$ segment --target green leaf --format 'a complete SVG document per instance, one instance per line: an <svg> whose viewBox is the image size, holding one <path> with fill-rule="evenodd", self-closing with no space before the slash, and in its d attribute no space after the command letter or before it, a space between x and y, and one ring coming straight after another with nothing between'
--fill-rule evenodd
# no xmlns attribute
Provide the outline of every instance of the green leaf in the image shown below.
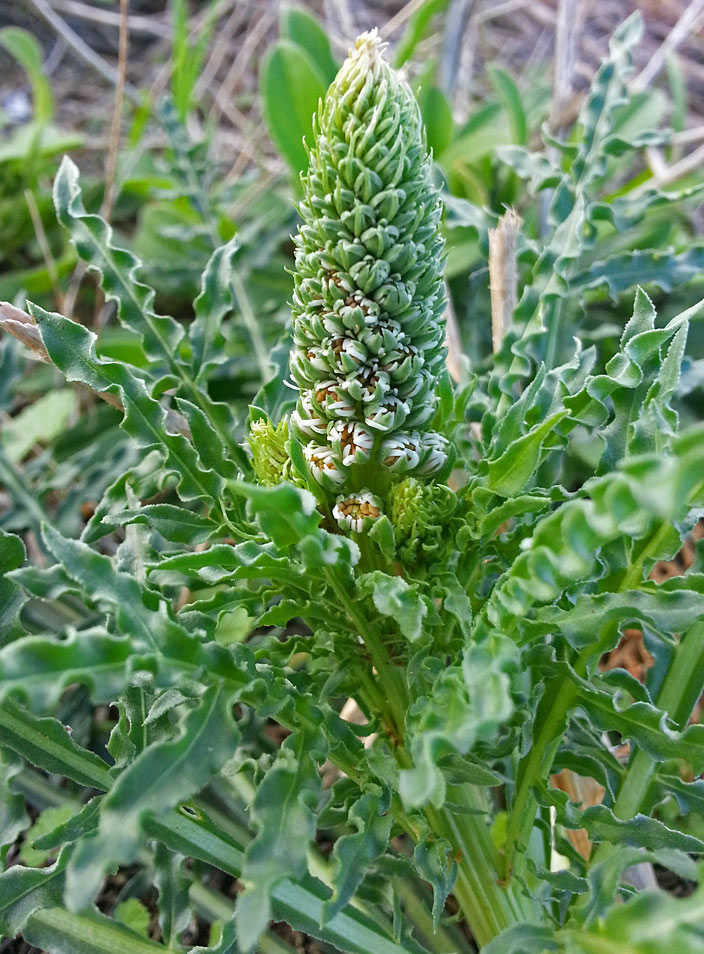
<svg viewBox="0 0 704 954"><path fill-rule="evenodd" d="M288 40L280 40L266 52L260 72L260 89L264 113L271 137L281 153L296 174L306 170L308 163L306 150L303 144L304 137L311 142L312 132L312 119L320 101L325 95L327 87L325 76L314 60L299 46Z"/></svg>
<svg viewBox="0 0 704 954"><path fill-rule="evenodd" d="M26 72L32 86L34 114L35 119L43 124L49 121L53 117L54 107L51 85L44 69L42 48L36 38L29 32L18 27L9 26L0 30L0 43L20 64Z"/></svg>
<svg viewBox="0 0 704 954"><path fill-rule="evenodd" d="M419 595L417 586L410 585L401 577L388 575L378 570L359 576L358 585L361 593L370 593L378 613L393 618L398 624L401 632L410 642L414 642L422 636L423 621L427 614L427 606Z"/></svg>
<svg viewBox="0 0 704 954"><path fill-rule="evenodd" d="M330 892L319 880L306 876L300 881L282 880L273 887L271 896L273 919L287 922L294 930L304 932L351 954L368 954L373 951L377 954L428 954L418 942L408 938L398 942L391 927L372 919L350 904L323 927L323 906L330 896ZM158 838L174 851L197 858L239 878L242 870L243 850L229 834L226 839L221 832L203 818L197 820L182 814L172 813L161 817L151 816L145 822L147 834Z"/></svg>
<svg viewBox="0 0 704 954"><path fill-rule="evenodd" d="M704 933L701 926L704 915L704 886L700 886L686 898L678 898L663 891L645 891L621 904L613 905L603 919L599 919L588 929L565 928L559 933L573 950L611 954L621 954L625 951L641 954L670 951L680 954L702 954L704 950Z"/></svg>
<svg viewBox="0 0 704 954"><path fill-rule="evenodd" d="M63 388L49 391L29 405L2 427L2 444L10 461L19 463L37 444L47 444L62 434L67 427L70 418L74 416L78 408L78 402L73 389Z"/></svg>
<svg viewBox="0 0 704 954"><path fill-rule="evenodd" d="M332 876L333 895L324 905L322 925L330 922L351 900L369 868L385 851L388 843L392 820L387 800L381 800L377 794L365 793L351 807L348 818L350 825L358 830L352 834L344 834L336 840L332 854L333 871Z"/></svg>
<svg viewBox="0 0 704 954"><path fill-rule="evenodd" d="M30 820L27 814L23 796L15 790L15 779L22 770L23 766L23 761L16 753L7 748L0 747L0 867L4 867L6 849L13 844L21 832L30 825ZM0 720L2 715L0 710Z"/></svg>
<svg viewBox="0 0 704 954"><path fill-rule="evenodd" d="M252 817L257 833L246 849L242 873L245 889L239 897L236 912L237 933L240 945L245 952L253 949L272 916L271 896L274 887L286 878L300 878L306 873L308 847L315 834L315 813L321 792L321 781L317 761L322 754L322 739L311 731L301 730L288 738L279 750L275 761L258 786L252 808Z"/></svg>
<svg viewBox="0 0 704 954"><path fill-rule="evenodd" d="M546 439L557 423L569 414L567 408L556 412L522 436L516 438L499 458L487 462L488 471L487 488L504 497L513 497L525 488L538 466L543 445Z"/></svg>
<svg viewBox="0 0 704 954"><path fill-rule="evenodd" d="M113 915L116 921L124 925L135 933L145 937L149 936L150 913L144 905L136 898L131 898L118 904L115 908Z"/></svg>
<svg viewBox="0 0 704 954"><path fill-rule="evenodd" d="M53 866L46 868L28 868L18 865L14 865L0 875L0 935L13 937L24 930L28 918L36 911L61 906L65 866L68 859L69 850L64 850Z"/></svg>
<svg viewBox="0 0 704 954"><path fill-rule="evenodd" d="M627 101L626 82L633 68L632 50L642 36L643 26L641 16L636 12L623 22L614 33L609 42L609 57L602 64L596 76L580 113L579 122L582 130L579 142L579 149L571 170L572 176L586 186L604 173L606 161L603 151L603 145L612 129L616 109Z"/></svg>
<svg viewBox="0 0 704 954"><path fill-rule="evenodd" d="M452 110L449 102L443 92L437 86L431 85L426 88L421 88L418 95L418 100L426 132L428 148L432 150L434 158L438 159L451 143L453 134L453 123Z"/></svg>
<svg viewBox="0 0 704 954"><path fill-rule="evenodd" d="M557 952L559 948L553 927L547 926L529 925L519 924L508 928L483 948L482 954L548 954L548 952Z"/></svg>
<svg viewBox="0 0 704 954"><path fill-rule="evenodd" d="M66 823L73 813L71 805L59 805L44 809L26 833L20 851L19 858L23 865L30 867L43 867L50 854L50 849L40 849L35 845L38 840L55 829L58 825Z"/></svg>
<svg viewBox="0 0 704 954"><path fill-rule="evenodd" d="M99 890L103 874L118 864L127 864L133 860L141 844L144 816L155 812L162 813L176 806L201 789L236 750L238 735L231 713L231 693L218 684L207 689L197 707L188 712L176 739L150 745L119 775L108 795L102 799L98 834L79 843L68 867L66 903L73 912L84 908Z"/></svg>
<svg viewBox="0 0 704 954"><path fill-rule="evenodd" d="M162 843L156 843L154 859L155 867L154 882L159 894L158 904L159 910L159 922L163 940L170 946L177 946L179 937L188 926L192 915L188 892L190 881L183 868L184 856L169 851Z"/></svg>
<svg viewBox="0 0 704 954"><path fill-rule="evenodd" d="M19 615L25 600L21 590L15 582L5 577L4 574L16 569L24 563L26 556L24 544L20 538L7 532L0 528L0 647L12 641L22 634L23 630L19 620Z"/></svg>
<svg viewBox="0 0 704 954"><path fill-rule="evenodd" d="M704 455L701 430L695 428L673 441L673 457L651 455L635 458L620 470L589 482L590 499L571 500L537 522L531 539L493 589L474 625L475 634L483 631L487 620L507 634L529 615L530 608L539 604L553 602L569 583L587 580L602 571L596 557L603 546L627 533L633 541L642 538L652 530L653 523L683 518L691 504L693 491L700 486ZM659 551L652 555L656 559L663 557Z"/></svg>
<svg viewBox="0 0 704 954"><path fill-rule="evenodd" d="M437 930L446 900L453 888L457 878L458 869L457 863L453 857L451 845L443 839L431 838L427 836L416 844L413 854L413 863L420 877L431 885L433 890L433 907L432 912L434 929Z"/></svg>
<svg viewBox="0 0 704 954"><path fill-rule="evenodd" d="M402 66L412 55L418 44L426 34L432 19L435 15L441 12L448 6L449 0L424 0L414 8L396 51L395 62L396 69Z"/></svg>
<svg viewBox="0 0 704 954"><path fill-rule="evenodd" d="M22 933L25 941L54 954L160 954L177 954L173 949L141 937L128 928L95 911L82 915L75 914L58 907L46 909L42 908L34 912L24 927Z"/></svg>
<svg viewBox="0 0 704 954"><path fill-rule="evenodd" d="M231 241L215 250L208 263L202 277L201 291L194 303L195 316L189 327L188 332L192 351L191 366L194 381L198 384L207 379L209 373L212 369L226 360L225 341L221 331L223 319L233 310L234 304L231 283L231 278L234 258L240 247L240 239L236 235Z"/></svg>
<svg viewBox="0 0 704 954"><path fill-rule="evenodd" d="M328 84L332 82L338 70L338 65L332 55L329 38L317 19L304 7L288 3L282 3L279 13L279 23L281 36L300 46L309 56L323 74Z"/></svg>
<svg viewBox="0 0 704 954"><path fill-rule="evenodd" d="M658 584L648 580L640 589L615 593L581 594L569 610L558 606L547 606L539 610L534 621L524 621L522 632L536 638L557 631L576 649L581 649L596 642L605 625L611 621L619 624L614 636L614 646L618 640L620 630L629 624L645 624L661 634L676 634L685 630L691 623L704 616L704 578L698 574L685 577L675 577ZM605 646L604 652L613 647Z"/></svg>
<svg viewBox="0 0 704 954"><path fill-rule="evenodd" d="M652 249L629 251L614 255L607 260L594 262L585 270L573 276L571 280L572 288L584 290L606 286L614 303L620 294L638 285L654 285L665 292L670 292L675 288L699 276L704 268L704 244L695 242L679 253L671 249Z"/></svg>
<svg viewBox="0 0 704 954"><path fill-rule="evenodd" d="M218 524L192 510L161 502L160 504L148 504L136 510L126 510L110 515L109 520L110 524L115 527L133 524L143 524L151 527L168 540L193 545L204 542L216 535L219 528Z"/></svg>
<svg viewBox="0 0 704 954"><path fill-rule="evenodd" d="M73 682L80 682L90 687L93 700L109 703L120 695L128 681L133 667L146 668L147 659L136 657L129 639L120 639L107 635L103 629L88 629L57 642L55 638L25 637L0 650L0 699L10 693L18 693L38 711L49 711L58 701L65 687Z"/></svg>
<svg viewBox="0 0 704 954"><path fill-rule="evenodd" d="M52 360L69 381L79 381L98 391L119 395L125 407L125 415L122 426L144 450L156 449L164 458L167 471L177 474L179 493L186 499L217 500L220 496L223 482L212 471L204 471L191 443L181 434L173 434L168 431L166 413L159 403L150 396L143 381L130 373L126 364L98 359L95 350L96 336L83 326L55 313L50 313L30 303L29 308L39 327L42 339Z"/></svg>
<svg viewBox="0 0 704 954"><path fill-rule="evenodd" d="M0 743L17 752L30 762L50 773L56 774L88 787L105 790L110 786L109 766L98 756L79 745L61 722L53 718L38 718L25 710L14 701L7 699L0 705Z"/></svg>
<svg viewBox="0 0 704 954"><path fill-rule="evenodd" d="M119 318L124 325L142 338L147 356L162 362L173 372L177 370L179 344L184 334L183 328L171 317L158 315L153 310L154 291L135 276L142 263L130 252L112 245L112 229L100 216L87 213L83 205L78 168L70 158L64 157L54 183L54 201L58 219L70 231L72 240L80 257L88 264L89 268L98 272L107 300L117 302Z"/></svg>
<svg viewBox="0 0 704 954"><path fill-rule="evenodd" d="M528 126L522 98L514 79L507 71L496 65L490 65L488 69L489 78L509 119L513 142L519 145L525 144L528 133Z"/></svg>
<svg viewBox="0 0 704 954"><path fill-rule="evenodd" d="M243 496L248 500L250 509L262 531L276 546L287 547L297 543L308 535L315 535L322 517L316 509L316 501L311 493L286 482L273 487L265 487L240 481L230 481L229 485L233 491Z"/></svg>

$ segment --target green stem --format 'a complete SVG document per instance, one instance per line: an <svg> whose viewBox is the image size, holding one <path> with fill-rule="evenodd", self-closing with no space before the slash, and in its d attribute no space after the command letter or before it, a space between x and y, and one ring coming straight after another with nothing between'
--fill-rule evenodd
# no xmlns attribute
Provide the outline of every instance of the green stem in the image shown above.
<svg viewBox="0 0 704 954"><path fill-rule="evenodd" d="M541 919L538 906L520 894L515 882L507 886L499 877L499 854L492 840L490 831L483 815L459 812L452 808L437 809L430 805L424 812L433 830L445 837L453 847L458 866L458 876L453 892L478 946L482 947L507 928L518 923L535 923ZM484 807L479 792L471 786L465 785L451 789L451 803L472 810Z"/></svg>
<svg viewBox="0 0 704 954"><path fill-rule="evenodd" d="M689 629L678 644L657 698L657 707L669 715L680 729L685 726L701 693L701 675L704 664L704 624L696 624ZM634 746L630 761L613 806L614 815L623 820L631 819L641 811L656 769L656 763L646 752ZM607 842L602 842L598 847L593 861L601 860L612 852L613 846Z"/></svg>
<svg viewBox="0 0 704 954"><path fill-rule="evenodd" d="M532 794L533 786L548 775L562 735L561 727L575 701L578 690L573 681L556 676L555 691L551 696L546 689L543 698L549 702L549 707L530 752L520 764L514 800L508 822L504 858L504 879L510 879L516 854L526 842L534 823L537 804ZM614 592L623 592L638 586L642 581L646 562L657 556L671 529L671 522L662 522L642 544L635 560L621 575L610 590ZM609 624L598 645L592 644L582 649L572 666L579 677L585 675L589 659L599 652L599 644L603 647L609 645L615 634L616 624Z"/></svg>
<svg viewBox="0 0 704 954"><path fill-rule="evenodd" d="M504 855L503 876L508 881L512 876L515 855L525 844L534 822L537 804L532 793L534 784L549 772L561 737L561 729L568 712L575 700L578 688L570 681L557 681L559 686L546 717L542 723L537 737L534 741L529 753L519 767L515 796L507 825ZM547 685L543 696L550 698Z"/></svg>

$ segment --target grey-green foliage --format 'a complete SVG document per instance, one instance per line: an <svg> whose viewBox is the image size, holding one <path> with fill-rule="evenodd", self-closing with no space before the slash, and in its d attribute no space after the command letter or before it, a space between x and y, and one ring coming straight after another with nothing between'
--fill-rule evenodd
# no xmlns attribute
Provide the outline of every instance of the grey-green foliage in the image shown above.
<svg viewBox="0 0 704 954"><path fill-rule="evenodd" d="M609 138L609 119L625 95L623 78L636 29L633 21L620 31L584 112L584 145L572 152L568 182L555 177L553 215L563 218L536 251L510 337L495 363L459 389L437 381L439 299L421 293L415 304L428 314L432 374L422 382L463 471L452 492L441 477L403 476L387 509L367 526L340 526L331 519L329 498L310 477L299 441L287 437L281 381L270 381L256 398L251 419L288 468L278 483L240 446L245 427L239 403L215 400L209 391L227 346L223 323L236 307L238 248L232 241L213 251L189 328L159 313L134 255L116 247L106 223L83 208L75 166L63 164L54 187L58 215L140 344L138 364L105 355L89 328L34 305L31 309L48 356L59 372L118 403L127 456L113 476L81 534L54 512L50 494L35 501L16 470L9 470L10 530L0 533L0 746L0 846L3 862L30 821L24 807L65 806L34 847L56 859L45 869L12 864L0 876L0 931L58 952L181 951L192 910L215 923L210 952L289 949L268 923L283 920L333 949L358 954L470 952L466 934L444 916L448 891L480 948L490 953L704 951L699 888L687 899L634 891L622 873L638 863L656 863L693 882L700 876L692 857L704 851L701 807L704 731L688 720L702 688L704 585L699 565L662 585L647 579L656 560L675 555L704 505L704 431L699 424L680 430L680 373L695 305L662 325L643 290L608 361L576 342L559 362L543 360L560 308L599 280L597 264L575 285L575 262L599 208L583 192L601 179L620 151ZM387 67L377 64L368 81L370 103L386 83L391 115L406 116L410 163L429 202L414 224L426 230L429 250L407 220L403 245L426 262L433 293L439 288L434 194L428 191L416 110ZM305 211L295 334L312 318L304 281L322 289L344 222L312 186ZM125 908L100 915L90 904L116 865L138 867L133 887L156 884L163 944L132 932ZM637 625L655 662L643 684L623 670L601 672L598 661ZM552 784L552 773L568 769L604 786L602 804L582 805ZM342 211L372 204L380 183L357 168ZM348 88L346 71L324 108L315 156L335 162L322 138ZM602 449L573 482L576 445L587 438ZM240 881L237 903L212 888L211 871ZM567 838L580 828L598 845L586 860ZM118 716L87 730L94 708L113 703ZM357 120L339 127L335 149L367 128ZM363 291L364 274L348 265L349 295ZM627 764L613 755L620 740L636 753ZM335 320L334 302L321 295L323 317ZM314 248L325 228L335 233L330 247ZM625 195L617 214L638 214ZM326 215L313 219L316 195Z"/></svg>

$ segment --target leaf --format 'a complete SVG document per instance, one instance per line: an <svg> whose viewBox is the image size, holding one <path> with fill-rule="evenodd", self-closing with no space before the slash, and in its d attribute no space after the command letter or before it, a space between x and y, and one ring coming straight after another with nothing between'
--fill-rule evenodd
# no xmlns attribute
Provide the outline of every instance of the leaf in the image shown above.
<svg viewBox="0 0 704 954"><path fill-rule="evenodd" d="M285 2L281 7L279 13L280 34L302 48L321 71L327 83L331 83L334 79L338 69L338 65L333 57L328 37L318 21L305 7Z"/></svg>
<svg viewBox="0 0 704 954"><path fill-rule="evenodd" d="M218 524L187 508L164 503L158 504L147 504L138 509L121 511L111 515L109 519L111 525L115 527L138 523L152 527L167 540L194 545L210 539L218 532Z"/></svg>
<svg viewBox="0 0 704 954"><path fill-rule="evenodd" d="M26 558L25 546L20 538L7 532L0 528L0 647L12 641L22 634L23 630L19 620L19 615L22 607L26 601L21 590L15 582L5 577L5 574L21 566Z"/></svg>
<svg viewBox="0 0 704 954"><path fill-rule="evenodd" d="M135 657L129 639L121 639L110 636L101 629L88 629L57 642L55 638L25 637L0 650L0 699L10 693L19 694L38 711L47 711L57 703L65 687L73 682L80 682L90 687L93 700L109 703L120 695L129 680L132 666L146 667L146 658ZM5 729L7 724L0 724L0 729Z"/></svg>
<svg viewBox="0 0 704 954"><path fill-rule="evenodd" d="M275 761L258 786L252 808L252 817L257 833L246 849L242 873L244 890L239 897L236 912L237 933L240 946L246 952L253 949L272 916L271 897L274 887L285 878L300 878L306 873L308 847L315 834L315 813L322 789L317 760L322 753L320 737L307 730L300 730L287 739L279 750Z"/></svg>
<svg viewBox="0 0 704 954"><path fill-rule="evenodd" d="M581 649L597 641L606 623L618 622L618 629L614 635L614 646L618 640L620 631L628 624L645 624L661 634L674 634L682 632L693 622L704 615L704 581L699 574L687 577L670 579L658 584L648 580L640 589L614 593L580 594L572 607L568 610L558 606L547 606L539 610L534 621L525 620L521 631L532 639L558 630L574 649Z"/></svg>
<svg viewBox="0 0 704 954"><path fill-rule="evenodd" d="M359 576L358 585L361 593L371 593L376 610L384 616L391 617L398 623L401 632L411 643L419 639L422 633L423 621L427 613L427 607L419 595L417 587L408 584L402 577L388 575L378 570Z"/></svg>
<svg viewBox="0 0 704 954"><path fill-rule="evenodd" d="M330 891L318 880L306 875L300 882L282 879L272 890L272 909L274 920L284 921L293 928L353 954L368 954L373 951L377 954L427 954L426 949L409 937L397 942L390 925L384 925L384 919L373 920L351 904L322 927L324 903L329 899ZM202 818L198 820L182 814L171 813L160 817L152 816L145 820L147 834L158 838L174 851L197 858L238 878L242 869L243 851L229 834L227 840L220 831Z"/></svg>
<svg viewBox="0 0 704 954"><path fill-rule="evenodd" d="M3 427L2 436L2 443L9 460L15 463L20 461L38 444L47 444L62 434L66 428L70 418L76 414L78 404L74 390L63 388L49 391L22 410Z"/></svg>
<svg viewBox="0 0 704 954"><path fill-rule="evenodd" d="M169 946L177 946L179 937L188 926L192 917L188 891L191 882L183 869L184 857L170 851L162 844L158 842L155 847L154 861L155 865L154 883L158 891L159 924L164 942Z"/></svg>
<svg viewBox="0 0 704 954"><path fill-rule="evenodd" d="M548 952L557 952L559 948L553 927L547 926L529 925L519 924L508 928L483 948L482 954L548 954Z"/></svg>
<svg viewBox="0 0 704 954"><path fill-rule="evenodd" d="M653 249L629 251L610 256L608 260L594 262L584 271L573 276L571 280L572 288L584 290L606 286L613 301L622 293L638 285L654 285L665 292L670 292L675 288L697 277L704 268L704 244L695 243L678 253L671 249Z"/></svg>
<svg viewBox="0 0 704 954"><path fill-rule="evenodd" d="M70 231L72 241L80 257L88 264L89 268L98 272L107 301L117 301L119 318L124 325L142 338L146 353L150 358L164 363L172 373L177 373L179 344L184 334L183 328L171 317L158 315L153 310L154 291L136 277L142 263L130 252L112 245L112 229L100 216L87 213L83 205L78 169L70 157L64 157L54 182L54 202L58 219Z"/></svg>
<svg viewBox="0 0 704 954"><path fill-rule="evenodd" d="M13 844L21 832L31 824L25 808L24 796L15 790L15 780L17 776L23 769L23 761L16 753L7 748L0 747L0 868L4 867L6 849ZM0 710L0 720L2 715Z"/></svg>
<svg viewBox="0 0 704 954"><path fill-rule="evenodd" d="M201 292L194 302L195 317L189 326L188 332L192 350L191 365L194 382L199 384L206 380L211 370L226 360L225 341L221 331L222 321L233 309L234 305L231 284L231 278L234 258L240 247L240 239L236 235L232 240L214 251L202 276Z"/></svg>
<svg viewBox="0 0 704 954"><path fill-rule="evenodd" d="M306 150L303 144L303 138L312 139L312 118L318 107L318 103L325 96L327 85L325 78L318 66L302 48L288 40L280 40L268 49L262 64L260 75L260 89L264 113L271 138L296 175L306 170L308 163Z"/></svg>
<svg viewBox="0 0 704 954"><path fill-rule="evenodd" d="M30 762L50 773L56 774L85 786L105 790L110 786L109 766L99 757L76 743L64 725L54 718L38 718L25 710L13 700L5 700L0 707L0 743L17 752Z"/></svg>
<svg viewBox="0 0 704 954"><path fill-rule="evenodd" d="M71 911L79 911L89 903L99 890L103 874L118 864L127 864L133 860L141 844L143 819L148 814L166 812L200 790L234 752L238 742L238 735L231 713L231 693L216 685L206 689L198 706L187 714L176 739L150 745L120 774L101 804L100 819L97 835L79 842L68 869L66 903Z"/></svg>
<svg viewBox="0 0 704 954"><path fill-rule="evenodd" d="M511 498L522 491L530 480L538 466L543 443L559 421L569 414L565 408L553 414L544 421L526 433L516 438L499 458L487 461L488 471L487 487L503 497Z"/></svg>
<svg viewBox="0 0 704 954"><path fill-rule="evenodd" d="M50 868L28 868L18 865L14 865L0 875L0 935L13 937L24 930L27 920L35 911L56 907L61 904L64 878L64 872L70 849L63 851L55 863Z"/></svg>
<svg viewBox="0 0 704 954"><path fill-rule="evenodd" d="M384 853L388 844L392 820L387 799L381 800L378 795L366 792L352 805L348 818L350 825L357 829L355 833L342 835L336 840L332 854L332 879L333 895L324 905L322 925L330 922L352 899L365 874L376 860Z"/></svg>
<svg viewBox="0 0 704 954"><path fill-rule="evenodd" d="M421 39L425 36L432 18L437 14L441 12L448 6L449 0L423 0L420 4L414 8L412 13L409 17L407 26L396 50L395 64L396 68L401 67L412 55Z"/></svg>
<svg viewBox="0 0 704 954"><path fill-rule="evenodd" d="M27 942L55 954L124 954L175 954L174 949L140 937L129 929L95 911L82 915L75 914L58 907L36 910L23 928L22 935Z"/></svg>
<svg viewBox="0 0 704 954"><path fill-rule="evenodd" d="M620 847L612 851L601 860L596 860L591 864L587 873L588 890L573 907L573 915L577 925L588 925L603 917L612 905L624 871L631 866L644 863L658 864L677 874L680 878L697 881L697 865L686 853L668 848L657 850L640 849Z"/></svg>
<svg viewBox="0 0 704 954"><path fill-rule="evenodd" d="M166 430L166 413L159 403L150 396L143 381L130 373L126 365L99 359L95 351L96 336L86 328L58 314L46 312L37 306L29 304L30 311L37 322L45 345L53 361L69 381L79 381L98 391L119 395L125 408L123 428L145 450L157 449L164 458L167 471L177 474L179 491L184 499L219 499L223 482L214 473L203 470L192 446L182 434L173 434Z"/></svg>
<svg viewBox="0 0 704 954"><path fill-rule="evenodd" d="M665 328L655 328L655 309L647 295L639 288L636 294L633 315L625 327L618 352L606 365L605 374L590 376L581 390L572 396L565 398L565 406L569 409L571 420L592 426L605 442L604 452L599 463L598 473L611 468L627 454L643 407L655 403L651 410L667 417L668 399L679 378L679 369L689 321L701 310L704 302L699 303L671 320ZM634 449L643 451L664 449L664 442L646 439L646 425L642 424L639 433L639 447ZM672 353L671 360L662 360L662 350L667 347ZM671 432L674 421L670 418L666 436Z"/></svg>
<svg viewBox="0 0 704 954"><path fill-rule="evenodd" d="M496 65L490 65L488 69L489 78L508 118L511 129L512 139L517 145L524 145L527 139L528 129L524 105L519 91L514 79L507 71Z"/></svg>
<svg viewBox="0 0 704 954"><path fill-rule="evenodd" d="M683 516L689 508L692 491L698 486L704 461L704 448L700 432L697 428L673 441L673 457L649 455L637 458L618 471L592 481L589 486L590 499L572 499L536 523L531 540L494 587L473 627L476 635L483 630L487 621L507 633L528 616L531 606L553 602L569 583L588 579L597 573L597 554L606 544L627 534L634 540L644 537L651 529L654 521L670 521ZM658 552L652 555L657 559L663 555Z"/></svg>
<svg viewBox="0 0 704 954"><path fill-rule="evenodd" d="M453 134L453 119L451 106L443 92L436 85L430 85L426 88L421 88L418 94L418 101L426 133L428 147L432 152L435 159L440 158L451 142Z"/></svg>
<svg viewBox="0 0 704 954"><path fill-rule="evenodd" d="M135 933L145 937L149 936L150 913L144 905L136 898L130 898L125 901L119 903L115 908L113 915L116 921L124 925Z"/></svg>
<svg viewBox="0 0 704 954"><path fill-rule="evenodd" d="M434 930L437 930L446 900L453 888L457 878L458 870L457 862L452 856L452 847L447 841L427 836L416 844L413 854L413 864L421 878L429 883L433 890L433 902L432 913Z"/></svg>
<svg viewBox="0 0 704 954"><path fill-rule="evenodd" d="M34 117L41 124L47 123L53 117L54 107L51 86L44 69L42 48L36 38L29 32L18 27L8 26L0 30L0 43L20 64L26 72L32 86Z"/></svg>
<svg viewBox="0 0 704 954"><path fill-rule="evenodd" d="M135 648L156 650L170 629L179 630L177 624L158 608L164 608L164 600L154 593L149 594L131 574L117 570L113 560L92 550L82 542L65 538L52 528L44 526L44 535L48 548L67 571L95 601L106 603L116 609L116 622L119 629L129 635ZM157 613L152 607L156 604ZM150 606L145 605L148 599Z"/></svg>
<svg viewBox="0 0 704 954"><path fill-rule="evenodd" d="M240 481L230 481L229 485L233 491L242 495L248 500L250 509L262 531L276 546L287 547L297 543L308 535L315 535L322 516L316 511L316 500L310 492L285 482L273 487L265 487Z"/></svg>
<svg viewBox="0 0 704 954"><path fill-rule="evenodd" d="M639 954L664 951L675 951L679 954L701 954L704 950L704 938L701 927L704 910L704 887L700 886L686 898L677 898L663 891L644 891L620 905L613 905L603 919L594 922L589 929L564 929L560 933L576 950L599 951L608 954L614 954L627 950Z"/></svg>
<svg viewBox="0 0 704 954"><path fill-rule="evenodd" d="M35 843L43 836L54 830L57 826L64 823L72 816L73 812L71 805L65 804L57 806L52 806L43 810L26 833L18 856L22 864L29 867L43 867L50 854L50 849L39 849Z"/></svg>
<svg viewBox="0 0 704 954"><path fill-rule="evenodd" d="M616 109L627 101L626 81L633 68L631 50L643 35L642 17L637 13L632 15L619 26L609 41L609 57L602 64L591 86L590 91L580 113L579 122L582 129L578 153L573 163L571 173L576 180L582 180L583 188L604 173L606 161L603 151L603 145L612 129Z"/></svg>

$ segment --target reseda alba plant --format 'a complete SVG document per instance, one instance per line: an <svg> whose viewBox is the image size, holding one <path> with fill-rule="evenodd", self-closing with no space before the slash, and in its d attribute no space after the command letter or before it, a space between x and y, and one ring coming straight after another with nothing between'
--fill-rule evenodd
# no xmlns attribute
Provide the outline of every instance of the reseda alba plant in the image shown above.
<svg viewBox="0 0 704 954"><path fill-rule="evenodd" d="M519 303L498 355L457 388L444 370L441 211L414 97L387 63L375 34L361 36L318 111L296 242L290 378L275 373L254 400L248 425L208 389L217 365L227 360L226 318L237 311L236 240L213 251L188 328L157 312L133 254L114 246L109 226L83 207L77 168L65 160L54 183L56 213L143 350L137 365L108 358L86 327L28 303L29 315L5 308L3 321L67 377L110 399L137 454L104 492L78 540L61 532L49 504L33 514L45 558L29 564L21 537L1 531L0 751L2 778L0 925L4 933L60 954L199 950L200 954L292 950L270 921L283 921L337 951L382 954L595 954L704 952L700 869L704 730L689 721L702 688L704 664L704 578L697 560L685 574L658 584L648 578L656 561L674 556L704 505L704 428L679 429L680 374L689 326L700 305L657 326L653 302L637 288L633 313L605 366L575 338L585 287L574 279L599 225L616 231L642 219L650 205L685 201L690 194L603 195L605 168L643 144L610 137L614 115L627 101L626 81L640 27L636 17L619 29L558 165L546 155L511 158L551 196L543 245L531 244L521 262ZM132 906L155 885L161 943L139 935L120 908L102 913L94 905L106 876L126 870ZM644 680L599 667L626 627L639 629L654 663ZM66 733L72 707L89 698L91 707L116 705L105 749L98 729ZM448 223L487 230L490 216L454 198ZM669 869L693 890L682 900L656 888L653 865ZM209 947L188 948L186 931L195 912L212 925ZM20 836L50 862L12 864ZM29 829L24 802L61 808ZM237 879L237 899L219 890L224 878ZM610 275L606 261L589 265L591 275ZM562 486L579 461L582 479Z"/></svg>

